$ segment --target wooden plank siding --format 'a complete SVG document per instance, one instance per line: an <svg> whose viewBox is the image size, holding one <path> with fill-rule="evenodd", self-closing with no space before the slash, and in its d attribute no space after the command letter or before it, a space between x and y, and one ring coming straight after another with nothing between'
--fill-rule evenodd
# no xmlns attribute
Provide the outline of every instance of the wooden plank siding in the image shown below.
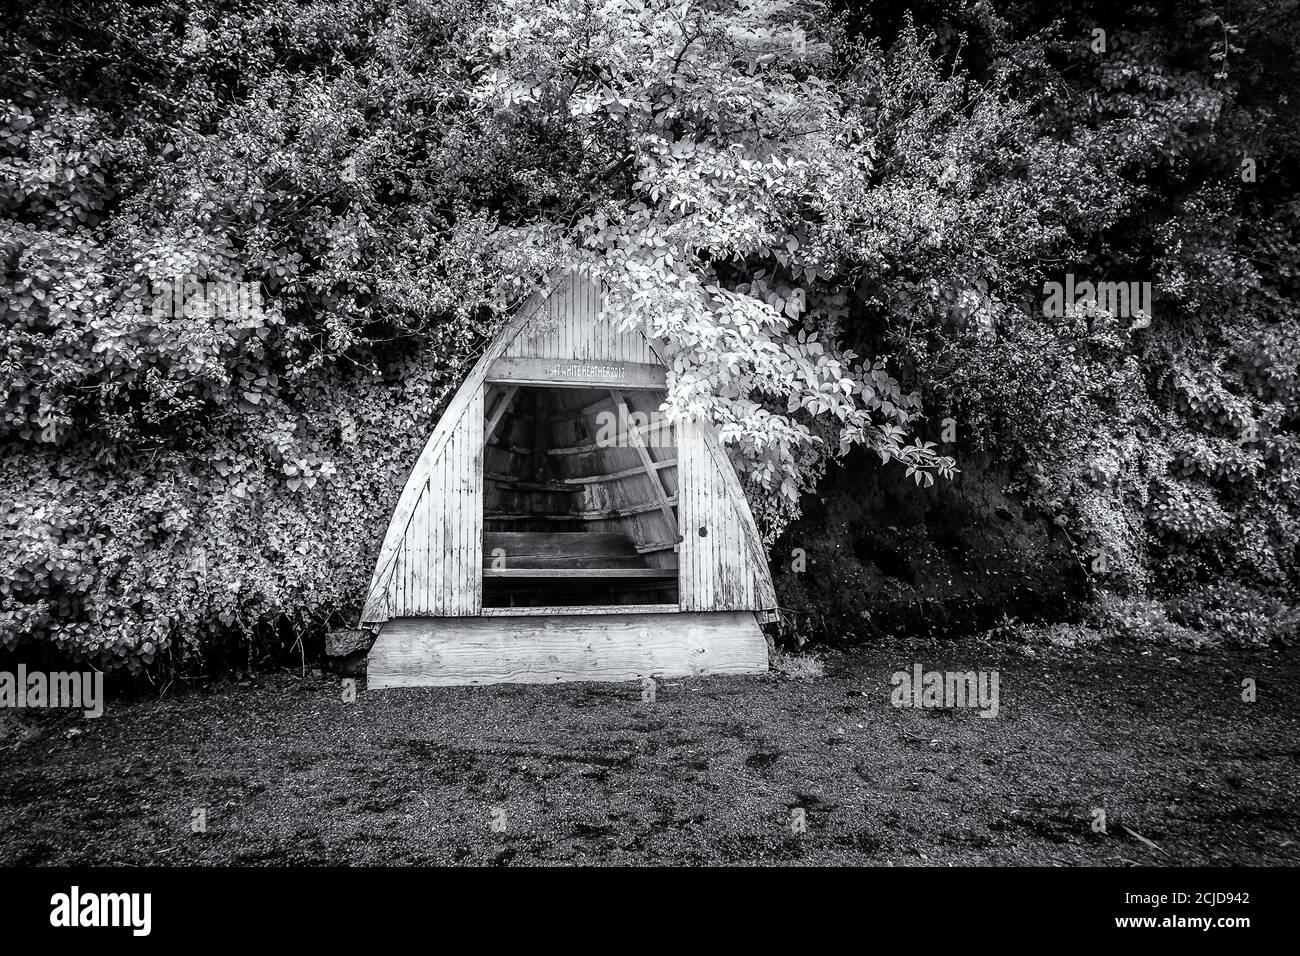
<svg viewBox="0 0 1300 956"><path fill-rule="evenodd" d="M679 602L682 611L737 610L771 610L777 606L766 559L749 508L730 464L705 423L682 422L678 424L678 511L681 540L679 548Z"/></svg>
<svg viewBox="0 0 1300 956"><path fill-rule="evenodd" d="M525 329L510 342L502 357L508 359L526 358L657 365L661 364L641 330L618 330L601 315L601 293L597 284L584 275L576 275L561 285Z"/></svg>
<svg viewBox="0 0 1300 956"><path fill-rule="evenodd" d="M481 610L482 518L482 476L483 390L478 388L476 395L449 431L442 455L431 463L410 516L388 586L388 616L474 616Z"/></svg>

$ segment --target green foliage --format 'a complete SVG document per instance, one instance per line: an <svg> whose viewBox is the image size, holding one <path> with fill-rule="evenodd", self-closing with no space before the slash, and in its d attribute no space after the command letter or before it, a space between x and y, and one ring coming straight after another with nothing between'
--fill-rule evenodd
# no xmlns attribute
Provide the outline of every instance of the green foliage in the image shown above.
<svg viewBox="0 0 1300 956"><path fill-rule="evenodd" d="M432 361L411 360L396 368L392 382L369 377L320 382L294 411L292 428L213 441L199 448L115 456L102 462L73 460L54 447L10 448L3 457L4 495L15 502L0 528L6 547L0 562L0 649L13 650L20 641L37 641L104 667L126 665L135 673L161 656L178 666L197 667L216 648L237 662L306 638L330 624L352 624L338 612L352 607L369 574L385 514L436 418L434 410L455 385L455 375L431 375ZM268 456L270 442L279 442L283 452Z"/></svg>
<svg viewBox="0 0 1300 956"><path fill-rule="evenodd" d="M545 0L207 0L36 2L4 17L0 116L0 496L14 503L0 524L0 648L37 645L138 671L168 660L190 666L230 639L270 649L353 615L384 518L443 402L504 316L557 267L584 263L608 283L610 312L647 325L668 344L673 374L667 410L718 424L769 538L786 526L831 459L861 445L923 487L954 473L953 448L995 454L1015 474L1011 488L1066 529L1081 555L1108 553L1104 583L1139 594L1238 580L1264 594L1293 595L1297 585L1297 247L1295 18L1257 2L1184 0L1171 20L1142 9L1109 15L1107 53L1090 49L1092 17L1068 4L962 5L901 20L859 11L840 18L815 0ZM1066 274L1154 282L1156 311L1148 328L1094 306L1045 317L1041 286ZM959 444L940 445L935 422L955 418ZM1242 180L1243 156L1258 163L1259 182Z"/></svg>
<svg viewBox="0 0 1300 956"><path fill-rule="evenodd" d="M1291 604L1234 581L1190 589L1186 593L1162 601L1150 598L1103 593L1091 609L1088 623L1097 631L1141 643L1169 644L1197 648L1212 645L1260 646L1278 640L1294 640L1300 627L1300 612Z"/></svg>
<svg viewBox="0 0 1300 956"><path fill-rule="evenodd" d="M1178 4L1181 14L1158 18L1149 10L1087 14L1068 4L1050 28L1031 34L1029 24L1044 22L1030 3L999 20L974 7L955 17L983 39L981 84L960 101L970 117L989 100L1005 100L1005 141L990 135L983 157L977 190L958 210L989 196L995 200L964 224L959 211L946 215L953 228L935 254L881 239L870 248L903 252L886 261L895 286L873 277L869 316L884 327L885 355L912 369L931 417L953 417L967 449L984 449L1019 469L1010 488L1068 532L1082 560L1107 555L1095 583L1121 591L1169 593L1230 577L1293 599L1300 579L1296 550L1300 501L1296 487L1296 287L1294 106L1276 95L1280 75L1294 77L1295 25L1261 4ZM1043 314L1043 283L1066 275L1153 283L1155 306L1147 324L1085 304L1056 319ZM920 313L906 283L933 292L963 273L963 260L976 268L945 297L949 312ZM930 70L928 102L963 82L960 69L947 76ZM901 154L914 157L945 135L933 125ZM1086 41L1095 22L1107 29L1108 51L1099 55ZM1263 170L1258 182L1243 176L1243 156ZM1039 191L1021 204L1016 193L1037 180ZM932 36L927 49L957 53ZM872 92L870 103L889 103L888 92ZM927 222L945 222L939 210L927 209ZM898 47L915 42L905 24ZM892 210L885 223L906 221Z"/></svg>
<svg viewBox="0 0 1300 956"><path fill-rule="evenodd" d="M1230 581L1194 590L1166 602L1169 618L1179 624L1212 635L1212 639L1247 645L1265 644L1281 638L1293 641L1300 632L1300 614L1294 606L1244 585Z"/></svg>
<svg viewBox="0 0 1300 956"><path fill-rule="evenodd" d="M837 91L827 82L831 45L810 29L820 5L763 0L716 4L675 4L634 0L595 6L581 0L546 3L503 3L485 41L492 58L476 95L505 127L544 129L548 138L583 144L584 160L598 166L574 211L574 258L587 264L609 287L607 306L626 323L650 329L666 343L674 375L667 408L672 415L714 420L754 490L760 519L772 534L779 530L825 457L862 443L905 465L920 484L951 473L953 462L906 433L919 414L919 396L903 391L881 362L866 362L837 344L848 298L823 227L845 194L865 189L871 173Z"/></svg>

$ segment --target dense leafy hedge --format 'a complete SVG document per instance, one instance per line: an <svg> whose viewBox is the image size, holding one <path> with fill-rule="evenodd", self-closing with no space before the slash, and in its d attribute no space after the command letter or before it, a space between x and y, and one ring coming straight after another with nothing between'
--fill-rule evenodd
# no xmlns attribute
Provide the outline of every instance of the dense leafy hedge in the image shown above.
<svg viewBox="0 0 1300 956"><path fill-rule="evenodd" d="M97 1L71 8L50 0L5 15L0 107L0 499L13 502L0 524L0 649L55 652L141 672L164 660L190 667L223 645L251 654L290 645L354 614L388 510L442 403L502 318L557 266L581 261L607 279L615 311L650 324L668 342L675 374L670 407L720 424L770 539L787 526L833 456L860 445L925 488L952 475L953 455L995 455L1015 494L1056 521L1103 587L1137 596L1222 586L1278 615L1297 591L1297 216L1296 18L1264 2L1182 2L1172 19L1141 8L1020 2L995 15L984 3L836 8L813 0L720 0L706 3L459 0ZM1067 274L1154 283L1150 325L1093 306L1045 316L1042 285Z"/></svg>

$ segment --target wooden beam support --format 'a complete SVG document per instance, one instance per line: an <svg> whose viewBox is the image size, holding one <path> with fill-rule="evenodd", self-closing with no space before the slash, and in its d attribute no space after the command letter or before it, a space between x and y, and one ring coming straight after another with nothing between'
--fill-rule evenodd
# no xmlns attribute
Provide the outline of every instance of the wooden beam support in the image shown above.
<svg viewBox="0 0 1300 956"><path fill-rule="evenodd" d="M669 502L669 497L662 483L654 462L650 456L637 428L629 429L629 442L638 454L645 472L659 501L660 508L667 521L670 534L676 536L678 523L677 516ZM614 400L617 409L626 420L630 417L628 406L621 391L614 389L609 389L610 395Z"/></svg>
<svg viewBox="0 0 1300 956"><path fill-rule="evenodd" d="M635 568L493 568L483 568L483 577L488 578L569 578L576 579L599 578L676 578L678 574L677 568Z"/></svg>
<svg viewBox="0 0 1300 956"><path fill-rule="evenodd" d="M485 425L485 440L493 435L502 418L513 402L518 391L518 386L510 386L505 390L500 399L494 407Z"/></svg>
<svg viewBox="0 0 1300 956"><path fill-rule="evenodd" d="M531 449L511 444L505 445L491 443L488 447L522 456L530 456L534 453Z"/></svg>
<svg viewBox="0 0 1300 956"><path fill-rule="evenodd" d="M519 478L515 476L492 472L485 472L484 478L507 486L512 490L563 493L571 494L580 492L581 488L557 481L537 482Z"/></svg>
<svg viewBox="0 0 1300 956"><path fill-rule="evenodd" d="M523 616L484 609L484 617L456 618L397 618L386 623L369 655L367 686L370 691L400 687L504 683L548 683L577 680L630 681L652 676L656 678L729 674L762 674L768 667L767 645L752 612L686 613L644 613L640 607L610 609L597 615L583 608L556 609L555 616Z"/></svg>
<svg viewBox="0 0 1300 956"><path fill-rule="evenodd" d="M603 520L643 513L657 510L662 506L658 501L616 509L547 514L532 512L485 512L484 517L490 520L501 520L505 521L518 520L585 521ZM678 502L675 496L667 500L670 505Z"/></svg>
<svg viewBox="0 0 1300 956"><path fill-rule="evenodd" d="M636 467L615 472L588 476L583 476L560 479L565 484L581 485L601 483L639 475L644 472L644 467ZM676 466L677 461L676 457L659 461L652 462L653 468L658 469Z"/></svg>
<svg viewBox="0 0 1300 956"><path fill-rule="evenodd" d="M480 614L485 617L500 617L582 615L638 614L645 613L673 614L681 613L676 603L656 603L652 604L529 606L509 607L484 607Z"/></svg>
<svg viewBox="0 0 1300 956"><path fill-rule="evenodd" d="M609 447L627 447L631 445L634 432L638 437L647 433L672 428L668 424L662 421L653 421L640 426L636 426L618 434L606 441L596 441L580 445L555 447L548 450L547 455L569 455L590 453Z"/></svg>
<svg viewBox="0 0 1300 956"><path fill-rule="evenodd" d="M635 550L640 554L669 550L677 550L680 544L680 536L673 540L651 542L644 545L636 545Z"/></svg>
<svg viewBox="0 0 1300 956"><path fill-rule="evenodd" d="M523 385L543 385L555 387L579 387L586 388L615 385L624 388L665 389L667 380L666 367L655 364L568 359L513 358L499 358L491 363L485 379L490 382Z"/></svg>

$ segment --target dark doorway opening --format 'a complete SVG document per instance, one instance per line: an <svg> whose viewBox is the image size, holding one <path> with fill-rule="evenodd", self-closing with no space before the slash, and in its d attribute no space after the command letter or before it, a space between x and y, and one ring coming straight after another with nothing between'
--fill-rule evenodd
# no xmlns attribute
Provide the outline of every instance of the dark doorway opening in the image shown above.
<svg viewBox="0 0 1300 956"><path fill-rule="evenodd" d="M485 401L483 595L484 608L615 606L676 606L678 598L677 452L673 430L657 411L664 398L661 391L529 386L498 383L490 386Z"/></svg>

